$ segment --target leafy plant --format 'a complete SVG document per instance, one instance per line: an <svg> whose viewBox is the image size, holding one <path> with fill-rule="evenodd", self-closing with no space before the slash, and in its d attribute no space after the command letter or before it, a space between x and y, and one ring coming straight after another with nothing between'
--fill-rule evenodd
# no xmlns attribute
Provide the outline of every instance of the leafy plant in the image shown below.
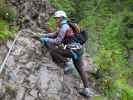
<svg viewBox="0 0 133 100"><path fill-rule="evenodd" d="M16 32L17 29L16 26L11 26L12 22L14 22L16 17L16 13L15 9L8 5L6 1L5 0L1 0L0 3L0 38L3 39L7 38L12 35L12 34Z"/></svg>
<svg viewBox="0 0 133 100"><path fill-rule="evenodd" d="M0 7L0 17L3 18L3 19L9 21L7 22L11 22L15 20L16 16L16 14L15 9L7 5L6 5L2 7Z"/></svg>
<svg viewBox="0 0 133 100"><path fill-rule="evenodd" d="M9 23L1 19L0 20L0 38L3 39L7 38L17 31L17 27L15 26L9 26Z"/></svg>

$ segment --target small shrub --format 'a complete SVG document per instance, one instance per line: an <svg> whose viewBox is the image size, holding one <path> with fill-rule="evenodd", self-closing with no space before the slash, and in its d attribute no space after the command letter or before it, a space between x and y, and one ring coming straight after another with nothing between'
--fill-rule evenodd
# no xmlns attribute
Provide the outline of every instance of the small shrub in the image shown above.
<svg viewBox="0 0 133 100"><path fill-rule="evenodd" d="M7 22L11 22L15 20L16 18L16 13L15 9L9 6L4 6L1 8L0 6L0 17L3 18L3 19L9 21Z"/></svg>
<svg viewBox="0 0 133 100"><path fill-rule="evenodd" d="M1 18L8 21L9 22L11 22L15 20L16 16L16 11L12 6L8 5L9 4L5 1L7 0L0 0L0 18Z"/></svg>

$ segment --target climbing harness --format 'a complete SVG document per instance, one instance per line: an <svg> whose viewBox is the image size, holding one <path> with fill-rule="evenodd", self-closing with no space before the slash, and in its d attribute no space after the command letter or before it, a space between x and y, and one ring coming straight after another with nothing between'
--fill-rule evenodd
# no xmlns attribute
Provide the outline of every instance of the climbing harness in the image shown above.
<svg viewBox="0 0 133 100"><path fill-rule="evenodd" d="M64 49L68 49L77 50L82 48L83 46L79 43L72 43L70 44L66 44L64 47Z"/></svg>

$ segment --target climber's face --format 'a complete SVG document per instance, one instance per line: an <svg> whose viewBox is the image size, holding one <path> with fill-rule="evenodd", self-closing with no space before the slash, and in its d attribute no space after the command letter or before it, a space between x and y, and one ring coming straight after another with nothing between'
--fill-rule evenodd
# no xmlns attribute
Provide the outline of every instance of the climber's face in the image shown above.
<svg viewBox="0 0 133 100"><path fill-rule="evenodd" d="M55 21L57 26L59 26L59 25L61 18L59 17L55 17Z"/></svg>

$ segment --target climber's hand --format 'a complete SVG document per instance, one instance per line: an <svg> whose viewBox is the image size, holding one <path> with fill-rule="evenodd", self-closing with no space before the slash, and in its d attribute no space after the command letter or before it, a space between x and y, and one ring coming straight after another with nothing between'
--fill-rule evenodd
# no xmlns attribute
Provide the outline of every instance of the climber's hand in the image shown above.
<svg viewBox="0 0 133 100"><path fill-rule="evenodd" d="M45 33L43 33L39 36L43 38L48 38L48 33L46 31Z"/></svg>
<svg viewBox="0 0 133 100"><path fill-rule="evenodd" d="M40 39L43 44L47 44L48 42L48 37L44 37L40 38Z"/></svg>

